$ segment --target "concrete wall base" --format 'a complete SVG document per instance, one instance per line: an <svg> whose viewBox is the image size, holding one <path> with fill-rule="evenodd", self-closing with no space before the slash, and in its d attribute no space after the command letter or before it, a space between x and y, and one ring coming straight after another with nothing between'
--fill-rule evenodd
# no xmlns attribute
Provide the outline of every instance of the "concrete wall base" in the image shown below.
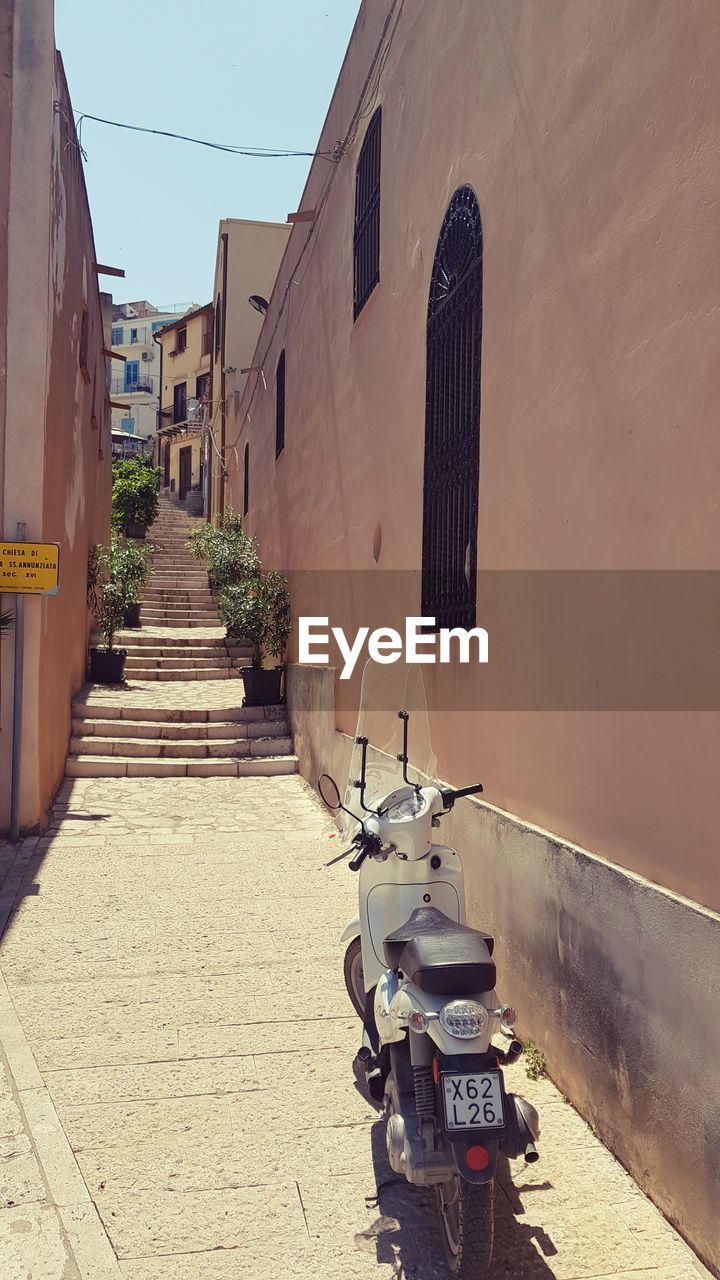
<svg viewBox="0 0 720 1280"><path fill-rule="evenodd" d="M545 1053L549 1075L715 1275L720 1277L720 1013L720 916L487 803L464 799L443 823L442 839L460 851L466 875L469 922L494 934L501 996L520 1008L522 1039L532 1039ZM287 666L288 704L301 773L315 787L320 772L330 772L343 788L353 743L335 728L334 671L326 667Z"/></svg>

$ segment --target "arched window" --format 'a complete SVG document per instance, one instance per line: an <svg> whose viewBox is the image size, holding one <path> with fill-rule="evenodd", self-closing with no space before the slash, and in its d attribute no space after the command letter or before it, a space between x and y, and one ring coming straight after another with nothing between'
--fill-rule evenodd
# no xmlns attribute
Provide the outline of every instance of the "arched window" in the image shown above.
<svg viewBox="0 0 720 1280"><path fill-rule="evenodd" d="M380 272L380 185L381 159L381 108L378 107L368 125L358 161L356 175L355 215L354 228L354 318L357 318L379 280Z"/></svg>
<svg viewBox="0 0 720 1280"><path fill-rule="evenodd" d="M285 350L283 349L278 360L276 371L276 428L275 457L278 458L284 449L285 437Z"/></svg>
<svg viewBox="0 0 720 1280"><path fill-rule="evenodd" d="M249 443L246 443L244 451L244 468L243 491L243 515L247 515L249 510Z"/></svg>
<svg viewBox="0 0 720 1280"><path fill-rule="evenodd" d="M476 618L476 587L479 472L483 241L481 214L475 191L468 185L456 190L447 211L439 236L432 273L428 305L422 563L422 615L435 617L437 627L474 627Z"/></svg>

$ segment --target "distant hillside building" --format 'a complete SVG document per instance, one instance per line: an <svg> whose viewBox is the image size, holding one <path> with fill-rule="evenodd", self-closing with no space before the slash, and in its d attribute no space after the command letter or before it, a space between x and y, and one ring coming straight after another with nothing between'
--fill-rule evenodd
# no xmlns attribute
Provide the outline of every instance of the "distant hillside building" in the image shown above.
<svg viewBox="0 0 720 1280"><path fill-rule="evenodd" d="M111 400L127 405L126 409L112 407L112 426L114 431L118 431L147 440L154 438L156 428L160 394L160 353L155 338L157 332L193 308L185 305L176 305L160 310L145 300L114 306L112 316L112 348L120 355L125 357L125 363L114 361L111 388Z"/></svg>

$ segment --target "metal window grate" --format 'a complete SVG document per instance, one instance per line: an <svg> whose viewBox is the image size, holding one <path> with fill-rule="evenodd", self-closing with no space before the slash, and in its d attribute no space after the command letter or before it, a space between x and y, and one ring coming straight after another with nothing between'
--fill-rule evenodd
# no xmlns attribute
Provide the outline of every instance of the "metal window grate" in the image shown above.
<svg viewBox="0 0 720 1280"><path fill-rule="evenodd" d="M356 173L355 219L354 234L354 319L358 317L380 277L380 184L381 162L381 108L378 107L369 123L360 153Z"/></svg>
<svg viewBox="0 0 720 1280"><path fill-rule="evenodd" d="M482 299L483 243L481 214L475 191L468 185L457 190L450 203L440 233L432 273L428 307L422 570L422 614L436 618L436 627L475 626L476 600Z"/></svg>
<svg viewBox="0 0 720 1280"><path fill-rule="evenodd" d="M243 515L247 515L249 510L249 443L246 443L244 450L244 469L243 492Z"/></svg>
<svg viewBox="0 0 720 1280"><path fill-rule="evenodd" d="M276 460L283 451L285 442L285 351L283 350L280 355L277 366L276 373L276 427L275 454Z"/></svg>

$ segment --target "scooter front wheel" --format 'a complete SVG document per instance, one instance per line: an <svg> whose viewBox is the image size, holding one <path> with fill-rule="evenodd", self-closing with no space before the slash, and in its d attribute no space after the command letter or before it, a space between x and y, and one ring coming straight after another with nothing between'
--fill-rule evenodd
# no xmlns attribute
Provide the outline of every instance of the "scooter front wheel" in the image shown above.
<svg viewBox="0 0 720 1280"><path fill-rule="evenodd" d="M494 1231L494 1180L481 1184L469 1183L457 1175L436 1188L437 1202L445 1251L451 1274L459 1280L479 1280L486 1275L492 1259Z"/></svg>
<svg viewBox="0 0 720 1280"><path fill-rule="evenodd" d="M345 954L344 965L344 976L346 987L352 1003L360 1018L364 1018L365 1004L365 991L364 987L361 942L360 938L355 938L350 943Z"/></svg>

